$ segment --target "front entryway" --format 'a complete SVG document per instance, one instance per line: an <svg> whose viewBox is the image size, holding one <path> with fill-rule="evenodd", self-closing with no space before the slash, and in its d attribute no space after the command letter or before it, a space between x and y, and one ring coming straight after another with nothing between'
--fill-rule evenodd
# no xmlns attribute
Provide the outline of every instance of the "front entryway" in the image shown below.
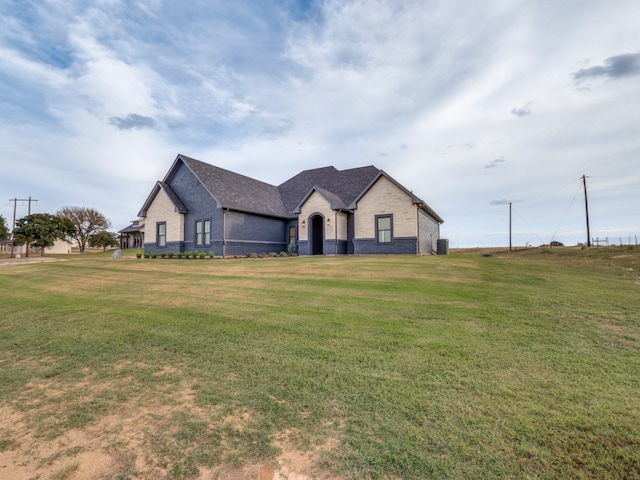
<svg viewBox="0 0 640 480"><path fill-rule="evenodd" d="M310 234L311 242L311 255L323 255L324 251L324 218L320 215L314 215L310 220L311 230Z"/></svg>

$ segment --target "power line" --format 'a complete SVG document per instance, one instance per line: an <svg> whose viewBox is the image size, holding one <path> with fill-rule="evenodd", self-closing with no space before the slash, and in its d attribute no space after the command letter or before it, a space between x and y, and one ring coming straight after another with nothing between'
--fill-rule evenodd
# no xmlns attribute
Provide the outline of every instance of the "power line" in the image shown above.
<svg viewBox="0 0 640 480"><path fill-rule="evenodd" d="M587 194L586 177L584 174L582 177L584 189L585 207L586 216L587 238L587 247L591 247L590 233L589 220L588 207Z"/></svg>
<svg viewBox="0 0 640 480"><path fill-rule="evenodd" d="M566 218L581 188L581 186L579 186L574 195L570 203L570 204L561 220L557 226L551 239L552 242L555 238L560 227Z"/></svg>
<svg viewBox="0 0 640 480"><path fill-rule="evenodd" d="M545 243L544 242L544 240L535 232L531 226L520 214L517 210L515 212L516 214L532 232L540 241L541 244Z"/></svg>
<svg viewBox="0 0 640 480"><path fill-rule="evenodd" d="M16 218L17 202L28 202L28 215L32 214L31 213L31 206L32 202L36 202L39 200L33 199L30 195L27 199L18 199L17 197L9 200L10 203L13 202L13 219L11 236L11 240L15 239L14 238L14 233L16 222Z"/></svg>

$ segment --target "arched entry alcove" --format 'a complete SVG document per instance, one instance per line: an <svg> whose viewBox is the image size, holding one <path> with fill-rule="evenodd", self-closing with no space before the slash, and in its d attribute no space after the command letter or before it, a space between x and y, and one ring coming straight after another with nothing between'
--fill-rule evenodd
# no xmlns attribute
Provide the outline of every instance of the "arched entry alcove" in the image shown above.
<svg viewBox="0 0 640 480"><path fill-rule="evenodd" d="M311 246L310 253L313 255L323 255L324 251L324 219L322 215L316 214L310 218L310 228L311 226L310 234Z"/></svg>

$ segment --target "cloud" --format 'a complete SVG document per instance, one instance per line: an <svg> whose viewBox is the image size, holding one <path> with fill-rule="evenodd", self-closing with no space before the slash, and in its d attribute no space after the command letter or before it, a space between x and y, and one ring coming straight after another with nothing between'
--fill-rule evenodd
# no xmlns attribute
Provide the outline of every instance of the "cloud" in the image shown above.
<svg viewBox="0 0 640 480"><path fill-rule="evenodd" d="M531 102L526 103L523 107L515 107L511 110L511 114L512 114L518 117L523 117L531 115L531 107L530 109Z"/></svg>
<svg viewBox="0 0 640 480"><path fill-rule="evenodd" d="M500 157L493 160L486 164L484 168L487 169L495 168L501 163L503 163L507 161L502 157Z"/></svg>
<svg viewBox="0 0 640 480"><path fill-rule="evenodd" d="M314 0L203 2L105 0L87 3L51 0L30 8L13 8L0 17L0 139L5 157L14 158L0 176L0 190L13 195L35 195L45 208L92 201L116 224L127 225L157 179L162 178L177 152L277 185L302 169L333 165L341 170L373 162L422 197L447 220L443 232L454 244L495 242L492 232L503 230L502 219L495 229L486 218L492 199L522 198L522 215L538 232L559 223L553 215L576 191L562 192L562 185L583 172L594 176L592 228L628 225L638 202L638 185L618 197L609 210L597 190L597 174L628 176L637 169L640 139L636 132L640 112L629 108L629 99L640 96L640 82L624 82L604 95L577 96L575 91L587 91L594 80L623 79L638 73L637 23L622 0L553 3L542 9L538 2L513 3L496 0L460 7L458 2L425 2L418 0ZM47 196L41 179L55 175L56 181ZM54 169L49 162L52 143L60 154ZM569 198L541 197L556 188ZM86 164L86 151L101 155L98 161ZM588 56L595 60L575 66L575 61ZM13 212L0 204L0 213L11 216ZM33 175L20 175L25 164ZM578 228L582 227L582 215L575 215Z"/></svg>
<svg viewBox="0 0 640 480"><path fill-rule="evenodd" d="M636 75L640 75L640 52L619 55L610 57L604 61L604 65L600 65L577 71L573 73L573 78L577 81L590 78L604 77L613 78L621 78Z"/></svg>
<svg viewBox="0 0 640 480"><path fill-rule="evenodd" d="M115 117L110 117L109 123L121 130L130 130L134 129L139 130L147 128L153 129L157 126L155 120L151 117L131 113L126 116Z"/></svg>

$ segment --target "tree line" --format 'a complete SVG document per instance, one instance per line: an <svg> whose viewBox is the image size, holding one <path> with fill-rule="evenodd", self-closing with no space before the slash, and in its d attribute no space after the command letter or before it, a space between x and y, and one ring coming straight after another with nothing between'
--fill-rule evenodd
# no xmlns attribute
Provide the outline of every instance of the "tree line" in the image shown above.
<svg viewBox="0 0 640 480"><path fill-rule="evenodd" d="M26 244L32 247L40 248L43 255L45 248L52 247L57 240L68 240L77 242L80 252L84 253L87 246L105 248L118 245L116 234L108 231L111 226L110 221L101 213L94 209L85 207L64 207L54 215L46 213L39 213L31 214L17 220L13 232L14 244ZM0 240L6 240L10 238L10 232L6 224L6 220L0 214Z"/></svg>

